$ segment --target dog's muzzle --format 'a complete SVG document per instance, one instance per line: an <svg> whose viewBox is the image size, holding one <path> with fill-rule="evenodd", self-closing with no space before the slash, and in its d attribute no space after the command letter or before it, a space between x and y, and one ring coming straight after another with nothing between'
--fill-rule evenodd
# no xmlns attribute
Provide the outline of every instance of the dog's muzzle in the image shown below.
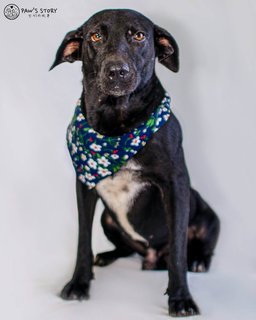
<svg viewBox="0 0 256 320"><path fill-rule="evenodd" d="M129 64L120 60L116 61L108 61L103 63L102 68L100 79L100 84L102 91L106 94L114 96L121 96L129 94L135 90L137 86L137 78L136 73L133 67L129 66Z"/></svg>

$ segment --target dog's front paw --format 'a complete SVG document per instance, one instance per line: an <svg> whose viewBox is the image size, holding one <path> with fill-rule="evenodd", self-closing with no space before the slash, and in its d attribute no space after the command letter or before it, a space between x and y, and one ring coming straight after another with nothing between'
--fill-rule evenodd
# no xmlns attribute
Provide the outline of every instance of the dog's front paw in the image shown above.
<svg viewBox="0 0 256 320"><path fill-rule="evenodd" d="M197 306L193 300L191 299L193 298L185 299L170 299L169 297L169 315L173 317L178 317L191 316L200 314L200 312Z"/></svg>
<svg viewBox="0 0 256 320"><path fill-rule="evenodd" d="M59 296L65 300L85 300L89 298L89 287L90 287L89 283L84 282L79 280L72 280L66 284L62 290Z"/></svg>

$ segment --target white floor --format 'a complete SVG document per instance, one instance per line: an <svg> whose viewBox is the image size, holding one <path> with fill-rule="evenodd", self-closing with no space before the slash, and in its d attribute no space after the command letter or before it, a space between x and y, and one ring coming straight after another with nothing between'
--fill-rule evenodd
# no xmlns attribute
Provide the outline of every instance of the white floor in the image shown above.
<svg viewBox="0 0 256 320"><path fill-rule="evenodd" d="M100 0L96 1L22 0L18 5L22 7L58 7L58 12L49 19L31 18L23 14L14 21L6 20L2 14L7 1L0 3L1 44L3 48L0 52L0 173L0 319L7 320L134 320L168 319L167 298L164 294L167 283L167 272L140 272L140 260L138 256L120 260L111 266L103 269L95 269L96 280L92 284L90 301L81 302L64 302L57 295L72 274L75 259L77 235L77 213L74 186L74 172L66 147L66 128L73 114L76 100L81 95L81 63L63 64L49 73L48 70L54 59L57 48L66 33L79 26L94 13L105 8L131 8L142 12L157 24L171 32L180 46L181 62L181 71L176 75L157 63L157 72L166 89L172 96L173 109L182 124L186 159L192 183L217 212L222 222L221 235L210 274L188 274L191 291L202 312L201 320L256 320L256 266L255 245L256 241L255 224L256 146L255 105L256 44L255 40L256 20L256 1L154 0ZM99 209L94 229L94 253L109 248L99 226Z"/></svg>
<svg viewBox="0 0 256 320"><path fill-rule="evenodd" d="M103 268L95 267L95 278L92 282L90 300L81 302L71 301L64 301L57 296L63 286L71 277L75 261L77 232L76 211L73 207L69 215L65 212L61 226L57 223L61 216L61 209L54 217L54 212L48 212L48 216L36 215L32 211L19 217L18 213L9 212L9 218L7 223L1 225L0 242L4 258L1 263L0 318L8 320L76 320L84 319L97 320L105 319L114 320L131 320L168 319L167 298L164 294L167 284L167 271L141 271L141 258L137 255L124 259L120 259L110 266ZM226 251L223 241L227 242L226 238L222 235L210 272L205 274L187 274L191 293L201 309L202 316L198 319L221 320L254 320L256 313L256 273L252 274L253 268L243 267L243 256L239 257L235 265L230 250ZM103 250L110 249L111 245L107 242L99 225L100 213L103 206L99 203L93 229L93 245L95 253ZM44 211L45 202L40 211Z"/></svg>
<svg viewBox="0 0 256 320"><path fill-rule="evenodd" d="M162 295L166 289L167 277L167 272L140 272L140 258L136 256L121 260L106 268L95 268L96 279L92 283L90 300L81 302L71 301L72 302L62 301L57 295L62 286L69 277L71 269L67 271L64 266L58 268L58 264L52 269L46 268L28 281L19 278L19 285L14 288L9 288L1 292L1 318L11 320L51 320L88 319L92 320L107 319L112 320L119 319L126 320L167 319L167 296ZM200 319L232 320L237 319L250 320L255 319L256 301L255 275L251 275L217 272L213 272L206 274L189 274L188 277L191 290L195 299L200 306L202 315ZM16 275L13 279L6 279L11 285Z"/></svg>

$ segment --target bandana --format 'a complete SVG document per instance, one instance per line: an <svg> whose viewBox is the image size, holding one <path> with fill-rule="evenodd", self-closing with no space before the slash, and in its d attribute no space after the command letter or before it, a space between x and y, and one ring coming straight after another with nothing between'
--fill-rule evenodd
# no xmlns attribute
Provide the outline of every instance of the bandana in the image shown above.
<svg viewBox="0 0 256 320"><path fill-rule="evenodd" d="M168 120L171 112L170 105L170 97L166 94L161 103L145 122L141 123L138 127L125 134L118 136L110 136L102 135L93 129L88 123L81 111L81 100L78 101L73 118L67 129L67 144L78 179L86 185L90 189L94 188L98 182L105 178L114 174L130 159L142 149L150 139L154 133L160 129Z"/></svg>

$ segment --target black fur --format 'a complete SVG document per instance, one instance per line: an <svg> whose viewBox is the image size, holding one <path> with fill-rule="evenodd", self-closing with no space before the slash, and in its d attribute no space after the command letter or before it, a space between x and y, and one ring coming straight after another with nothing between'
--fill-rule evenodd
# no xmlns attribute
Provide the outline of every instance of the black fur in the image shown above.
<svg viewBox="0 0 256 320"><path fill-rule="evenodd" d="M149 187L136 198L128 216L136 231L148 240L148 245L132 240L119 225L115 218L115 214L106 205L102 218L102 224L107 238L117 246L114 251L98 254L95 260L95 265L102 266L110 264L118 258L137 252L143 256L142 269L168 269L169 277L167 292L169 296L169 313L173 316L185 316L198 314L199 311L190 294L187 283L186 274L187 270L199 272L208 270L219 233L219 221L216 215L195 190L191 189L182 147L182 134L179 122L172 113L167 124L160 129L147 144L134 158L141 168L137 175L137 180L149 182ZM155 73L155 59L176 73L179 68L178 47L173 37L165 30L155 25L148 19L139 13L131 10L105 10L94 15L78 29L67 34L58 51L52 68L64 61L73 62L81 59L83 75L82 110L90 125L100 133L111 136L127 132L145 120L161 101L165 92ZM90 282L92 276L93 256L91 246L91 229L96 202L99 197L96 190L88 190L86 186L77 180L77 195L79 218L79 238L76 268L72 279L63 289L61 295L64 299L83 299L88 297ZM149 256L153 252L153 259ZM98 41L93 41L95 36Z"/></svg>

